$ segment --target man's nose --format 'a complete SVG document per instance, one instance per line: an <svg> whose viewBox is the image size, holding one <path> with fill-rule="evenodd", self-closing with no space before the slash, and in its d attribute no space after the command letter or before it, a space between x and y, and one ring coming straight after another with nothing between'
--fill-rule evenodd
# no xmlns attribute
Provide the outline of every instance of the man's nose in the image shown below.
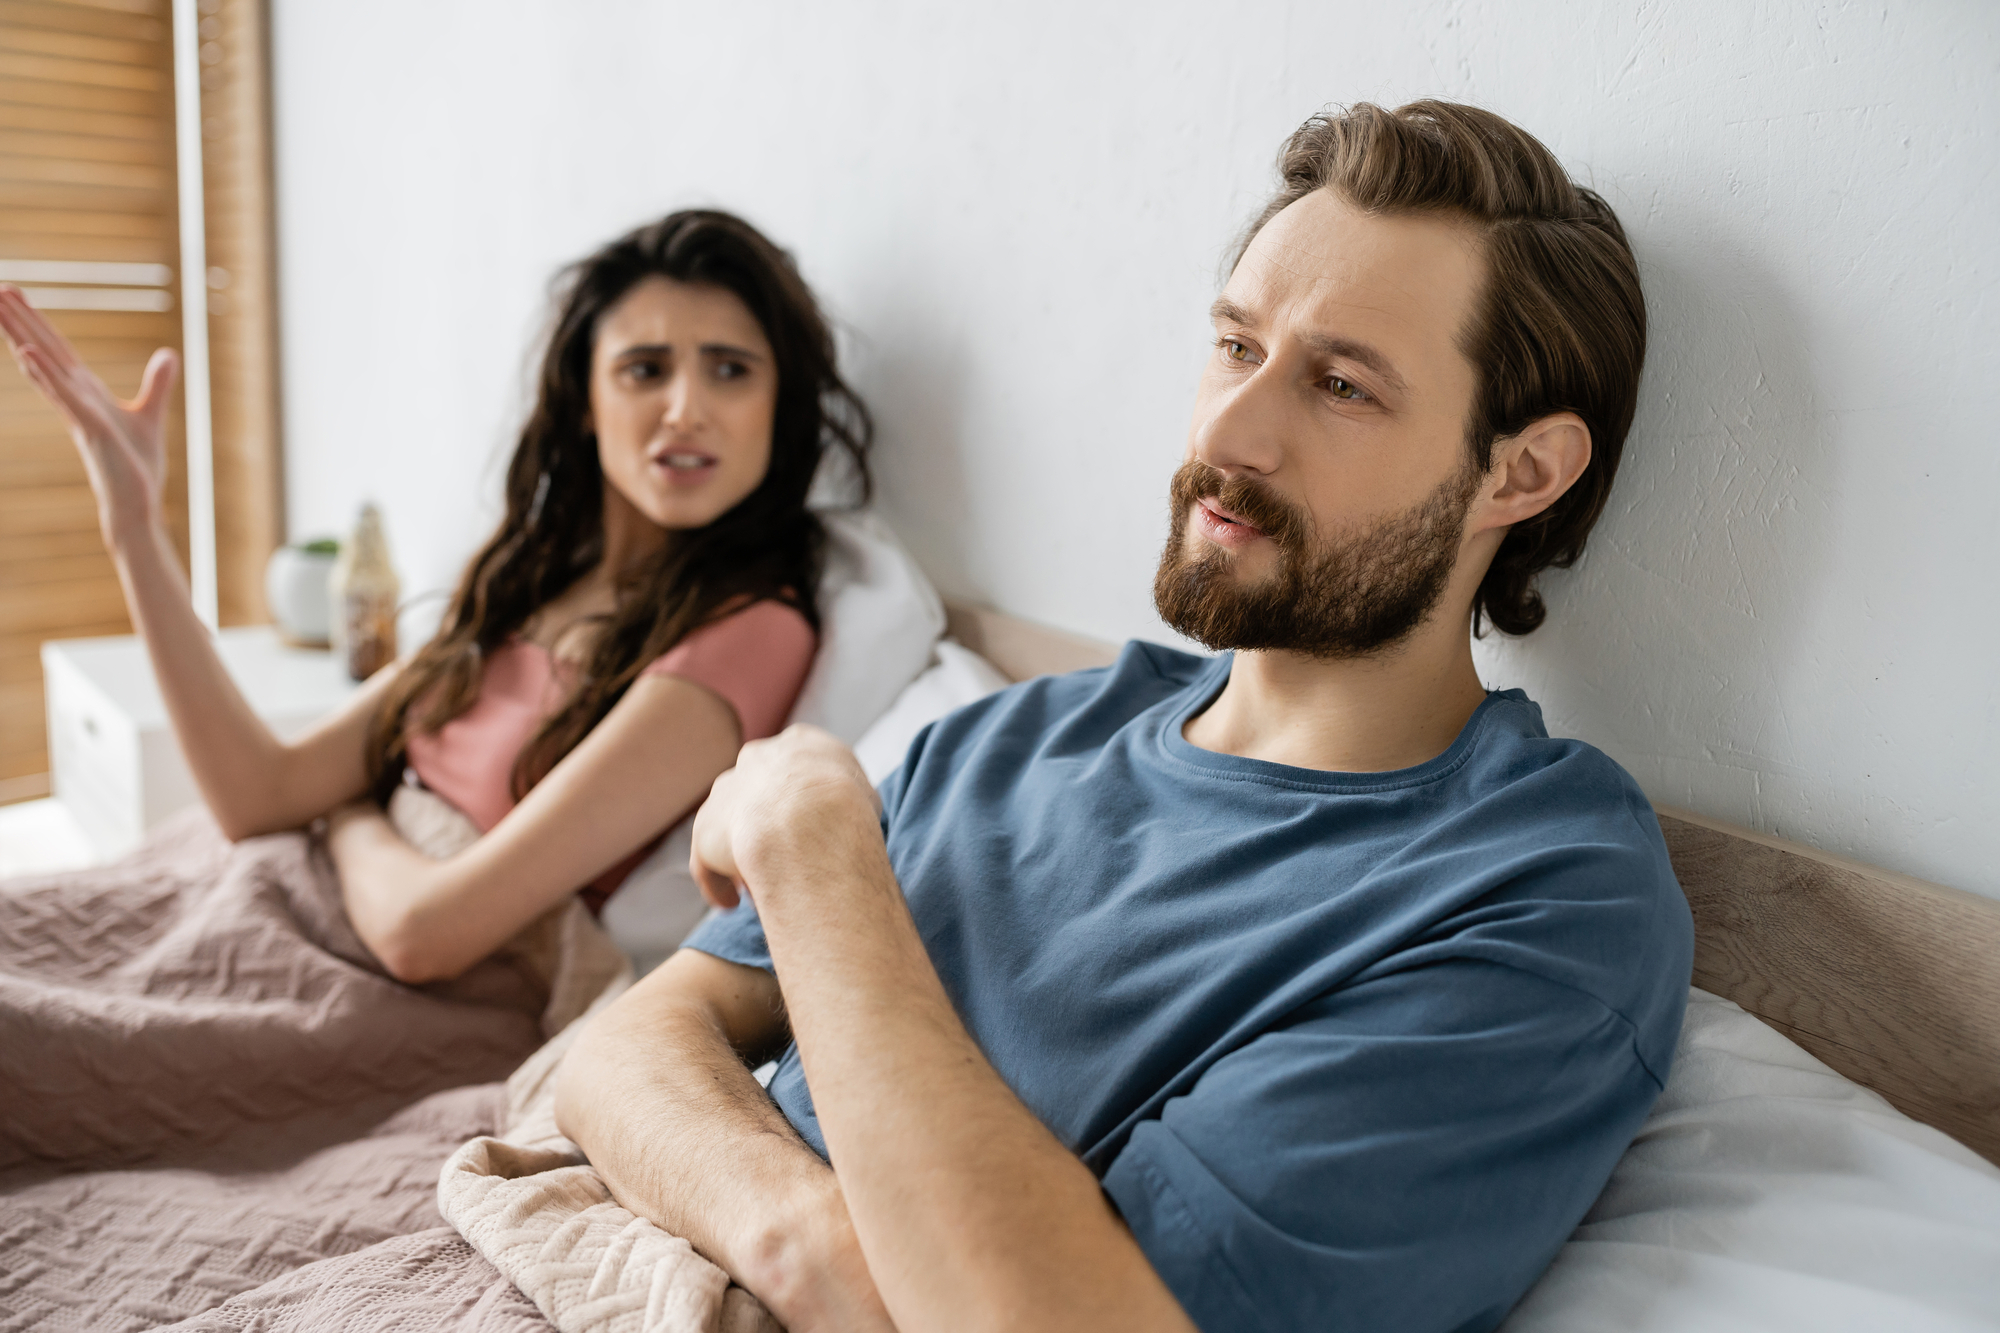
<svg viewBox="0 0 2000 1333"><path fill-rule="evenodd" d="M1198 401L1192 444L1193 457L1225 473L1248 472L1264 476L1276 471L1282 462L1285 401L1268 363L1249 376L1224 385L1216 385Z"/></svg>

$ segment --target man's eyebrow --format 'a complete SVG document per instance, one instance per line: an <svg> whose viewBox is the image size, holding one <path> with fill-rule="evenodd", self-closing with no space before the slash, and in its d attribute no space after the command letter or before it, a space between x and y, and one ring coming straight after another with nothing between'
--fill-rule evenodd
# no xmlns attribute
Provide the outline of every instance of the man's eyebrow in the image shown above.
<svg viewBox="0 0 2000 1333"><path fill-rule="evenodd" d="M1226 322L1247 325L1253 322L1249 313L1225 296L1216 298L1211 307L1210 314L1212 322Z"/></svg>
<svg viewBox="0 0 2000 1333"><path fill-rule="evenodd" d="M1324 355L1348 359L1373 371L1393 390L1399 393L1407 393L1407 385L1386 357L1370 345L1347 339L1316 333L1301 334L1302 341Z"/></svg>
<svg viewBox="0 0 2000 1333"><path fill-rule="evenodd" d="M1301 341L1323 355L1344 358L1370 369L1380 376L1390 388L1400 393L1408 392L1407 385L1386 356L1370 345L1349 339L1318 333L1301 334ZM1210 314L1213 321L1251 326L1255 322L1245 309L1225 297L1218 299L1212 304Z"/></svg>

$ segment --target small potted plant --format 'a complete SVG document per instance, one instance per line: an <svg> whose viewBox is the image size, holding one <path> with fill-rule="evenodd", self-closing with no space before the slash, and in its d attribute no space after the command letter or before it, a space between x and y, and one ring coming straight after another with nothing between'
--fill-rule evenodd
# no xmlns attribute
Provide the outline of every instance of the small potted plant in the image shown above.
<svg viewBox="0 0 2000 1333"><path fill-rule="evenodd" d="M331 612L328 588L329 577L339 552L339 544L334 538L326 537L281 547L274 551L267 566L266 589L268 608L284 642L295 647L327 648L330 642Z"/></svg>

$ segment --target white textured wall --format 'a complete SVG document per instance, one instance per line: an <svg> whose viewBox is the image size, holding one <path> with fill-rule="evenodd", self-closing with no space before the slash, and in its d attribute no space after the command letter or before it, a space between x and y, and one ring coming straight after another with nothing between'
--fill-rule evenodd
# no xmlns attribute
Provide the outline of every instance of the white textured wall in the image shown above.
<svg viewBox="0 0 2000 1333"><path fill-rule="evenodd" d="M1224 244L1263 196L1281 137L1325 102L1444 95L1490 106L1535 131L1621 211L1643 266L1655 328L1642 405L1613 503L1583 567L1551 579L1553 623L1529 639L1482 650L1490 682L1526 686L1561 730L1604 746L1660 799L1919 875L2000 895L2000 610L1991 551L2000 451L1995 439L2000 27L1990 4L1453 2L850 4L770 6L505 0L275 0L275 48L290 514L295 535L342 526L361 495L381 497L410 583L443 586L492 516L496 465L521 406L523 359L552 269L623 227L688 203L734 207L789 246L848 332L851 374L880 416L885 507L943 589L1098 636L1159 635L1148 587Z"/></svg>

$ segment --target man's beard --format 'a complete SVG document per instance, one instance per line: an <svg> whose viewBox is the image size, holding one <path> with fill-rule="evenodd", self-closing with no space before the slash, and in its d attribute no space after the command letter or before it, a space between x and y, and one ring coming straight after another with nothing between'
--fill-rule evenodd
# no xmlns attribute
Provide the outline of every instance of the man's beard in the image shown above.
<svg viewBox="0 0 2000 1333"><path fill-rule="evenodd" d="M1422 502L1367 529L1316 540L1311 516L1251 478L1232 477L1191 458L1176 473L1172 483L1170 531L1154 582L1158 613L1175 630L1214 650L1285 650L1324 659L1348 659L1370 655L1402 639L1426 618L1441 599L1457 560L1467 510L1481 478L1470 463ZM1204 542L1207 549L1191 553L1187 529L1191 505L1206 497L1265 534L1277 549L1278 569L1255 583L1242 584L1230 552Z"/></svg>

